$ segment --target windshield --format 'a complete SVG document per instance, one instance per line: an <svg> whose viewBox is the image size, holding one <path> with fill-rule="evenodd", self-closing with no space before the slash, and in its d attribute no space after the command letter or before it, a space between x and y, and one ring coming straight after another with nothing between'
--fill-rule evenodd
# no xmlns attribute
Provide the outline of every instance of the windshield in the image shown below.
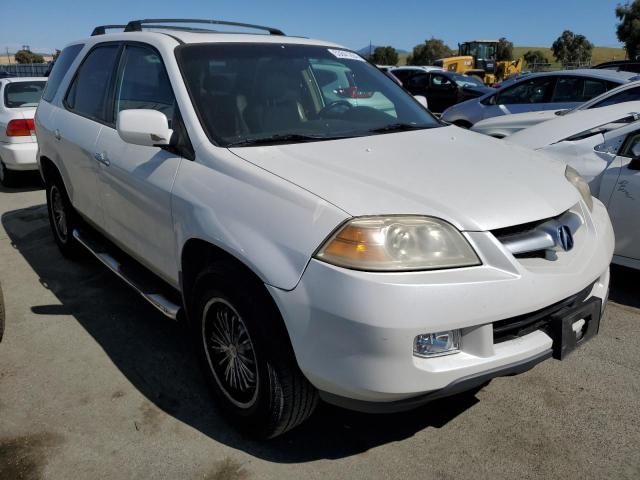
<svg viewBox="0 0 640 480"><path fill-rule="evenodd" d="M469 55L473 56L478 59L494 59L495 57L496 45L493 43L480 43L473 42L469 43L462 44L460 51L461 55Z"/></svg>
<svg viewBox="0 0 640 480"><path fill-rule="evenodd" d="M290 143L389 133L396 131L437 127L443 125L391 79L353 52L316 46L281 44L219 44L185 45L177 49L177 57L193 103L203 127L212 141L221 146L246 146L259 143Z"/></svg>
<svg viewBox="0 0 640 480"><path fill-rule="evenodd" d="M9 83L5 86L4 95L4 103L7 108L18 108L37 107L39 101L42 95L46 81L20 81Z"/></svg>
<svg viewBox="0 0 640 480"><path fill-rule="evenodd" d="M478 78L465 75L457 74L453 74L452 77L455 82L458 86L463 88L466 87L485 87L485 84L480 80Z"/></svg>

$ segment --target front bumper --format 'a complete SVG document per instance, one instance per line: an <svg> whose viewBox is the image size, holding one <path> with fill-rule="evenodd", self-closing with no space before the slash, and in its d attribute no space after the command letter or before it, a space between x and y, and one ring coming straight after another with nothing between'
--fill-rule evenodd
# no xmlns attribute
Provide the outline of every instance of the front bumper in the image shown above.
<svg viewBox="0 0 640 480"><path fill-rule="evenodd" d="M31 142L26 143L0 143L0 158L3 164L10 170L38 170L37 153L37 143Z"/></svg>
<svg viewBox="0 0 640 480"><path fill-rule="evenodd" d="M492 323L539 310L569 297L591 286L588 298L599 297L605 304L609 281L608 267L612 257L614 244L613 231L604 206L596 200L593 214L583 213L584 224L576 238L576 246L572 251L559 253L556 259L516 259L488 232L466 232L466 236L481 257L483 266L427 272L393 273L375 273L347 270L312 259L297 287L289 292L269 287L286 323L300 368L327 400L348 399L355 403L385 402L390 408L394 403L464 384L464 379L481 378L485 381L487 372L496 377L514 365L531 364L532 359L544 359L552 348L552 338L540 329L505 342L494 343ZM462 347L460 353L434 358L420 358L413 355L412 346L415 335L454 329L462 329Z"/></svg>

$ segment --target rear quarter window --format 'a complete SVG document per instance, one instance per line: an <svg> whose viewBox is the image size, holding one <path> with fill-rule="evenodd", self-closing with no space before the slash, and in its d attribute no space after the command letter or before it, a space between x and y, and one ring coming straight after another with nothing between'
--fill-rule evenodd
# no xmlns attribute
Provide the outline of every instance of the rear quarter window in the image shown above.
<svg viewBox="0 0 640 480"><path fill-rule="evenodd" d="M42 98L49 103L55 96L61 82L72 64L84 46L83 44L75 44L67 47L62 51L57 59L48 79Z"/></svg>

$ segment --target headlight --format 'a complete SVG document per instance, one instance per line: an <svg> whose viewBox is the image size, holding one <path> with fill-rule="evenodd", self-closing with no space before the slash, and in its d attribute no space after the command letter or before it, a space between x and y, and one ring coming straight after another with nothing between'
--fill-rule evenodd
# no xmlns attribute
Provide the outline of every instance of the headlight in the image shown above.
<svg viewBox="0 0 640 480"><path fill-rule="evenodd" d="M458 230L445 221L431 217L413 216L392 216L388 217L371 217L352 219L327 240L315 257L329 263L349 268L372 271L392 271L425 270L471 266L482 264L480 260L466 240Z"/></svg>
<svg viewBox="0 0 640 480"><path fill-rule="evenodd" d="M565 176L570 183L574 185L581 195L584 201L588 207L591 212L593 209L593 199L591 193L590 187L586 181L575 169L570 166L567 166L565 172Z"/></svg>

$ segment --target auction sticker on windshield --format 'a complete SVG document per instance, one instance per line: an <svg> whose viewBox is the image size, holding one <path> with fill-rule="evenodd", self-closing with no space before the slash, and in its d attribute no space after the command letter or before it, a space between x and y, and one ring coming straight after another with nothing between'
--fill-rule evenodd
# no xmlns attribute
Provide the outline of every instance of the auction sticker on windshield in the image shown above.
<svg viewBox="0 0 640 480"><path fill-rule="evenodd" d="M356 60L365 62L366 60L360 56L353 52L348 51L344 50L332 49L328 49L328 51L336 57L338 58Z"/></svg>

